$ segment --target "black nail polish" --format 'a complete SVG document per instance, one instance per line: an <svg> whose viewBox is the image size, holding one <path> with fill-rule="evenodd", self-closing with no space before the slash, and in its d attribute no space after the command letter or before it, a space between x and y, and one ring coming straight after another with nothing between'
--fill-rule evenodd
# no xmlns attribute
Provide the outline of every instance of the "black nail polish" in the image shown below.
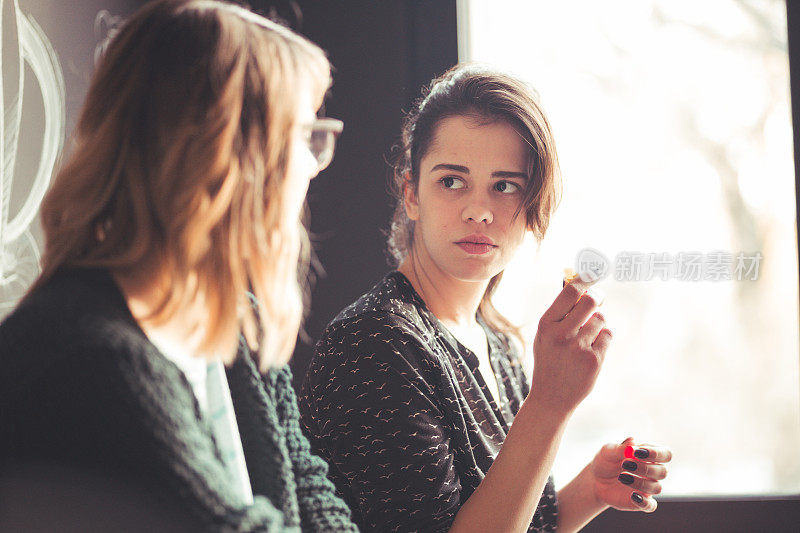
<svg viewBox="0 0 800 533"><path fill-rule="evenodd" d="M631 471L636 471L637 469L637 463L633 461L627 460L622 463L622 467L626 470Z"/></svg>
<svg viewBox="0 0 800 533"><path fill-rule="evenodd" d="M644 500L642 496L638 493L637 492L633 492L631 496L632 501L633 501L638 504L641 504Z"/></svg>
<svg viewBox="0 0 800 533"><path fill-rule="evenodd" d="M626 485L631 485L634 481L634 477L629 474L625 473L621 473L618 477L618 480L622 483Z"/></svg>
<svg viewBox="0 0 800 533"><path fill-rule="evenodd" d="M649 451L645 449L641 448L634 450L634 455L635 457L640 459L644 459L648 458L649 454Z"/></svg>

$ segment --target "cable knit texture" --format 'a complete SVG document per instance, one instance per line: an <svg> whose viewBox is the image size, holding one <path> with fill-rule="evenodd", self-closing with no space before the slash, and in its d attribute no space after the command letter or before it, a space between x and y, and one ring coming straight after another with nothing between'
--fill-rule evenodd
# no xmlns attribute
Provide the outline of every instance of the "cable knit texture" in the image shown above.
<svg viewBox="0 0 800 533"><path fill-rule="evenodd" d="M191 388L181 371L151 344L131 315L121 293L107 271L92 269L62 270L15 310L0 327L0 464L47 462L84 467L135 483L175 501L210 531L356 531L346 505L334 495L334 486L326 479L327 464L310 453L308 443L300 431L297 406L289 366L274 370L261 376L243 342L235 363L226 370L254 496L254 505L240 507L228 483L213 436L206 423Z"/></svg>

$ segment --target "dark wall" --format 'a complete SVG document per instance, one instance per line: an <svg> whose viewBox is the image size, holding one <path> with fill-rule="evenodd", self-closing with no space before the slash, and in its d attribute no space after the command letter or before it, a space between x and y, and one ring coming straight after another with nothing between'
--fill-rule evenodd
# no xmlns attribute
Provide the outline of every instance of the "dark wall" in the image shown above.
<svg viewBox="0 0 800 533"><path fill-rule="evenodd" d="M312 310L305 327L311 342L299 341L292 364L298 386L313 353L313 345L329 321L343 308L369 289L389 269L383 232L388 226L393 204L387 190L388 165L386 161L392 146L398 142L403 114L420 94L422 86L457 62L456 8L454 0L433 2L395 1L297 2L303 16L299 22L289 3L251 2L253 8L268 15L270 6L292 26L326 50L335 69L331 95L326 105L326 115L344 120L345 126L332 165L311 183L308 199L311 212L311 227L319 260L327 273L316 282L312 295Z"/></svg>

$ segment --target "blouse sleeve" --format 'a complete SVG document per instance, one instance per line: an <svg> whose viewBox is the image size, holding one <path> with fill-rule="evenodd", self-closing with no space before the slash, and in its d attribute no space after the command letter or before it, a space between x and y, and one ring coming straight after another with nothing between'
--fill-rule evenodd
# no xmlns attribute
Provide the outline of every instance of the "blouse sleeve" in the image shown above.
<svg viewBox="0 0 800 533"><path fill-rule="evenodd" d="M454 466L447 421L435 398L430 375L426 370L426 358L430 358L423 341L411 328L392 323L386 316L361 317L329 330L320 342L306 378L300 403L302 419L315 451L331 463L331 474L338 487L356 502L361 518L361 526L370 531L448 531L461 504L459 475Z"/></svg>

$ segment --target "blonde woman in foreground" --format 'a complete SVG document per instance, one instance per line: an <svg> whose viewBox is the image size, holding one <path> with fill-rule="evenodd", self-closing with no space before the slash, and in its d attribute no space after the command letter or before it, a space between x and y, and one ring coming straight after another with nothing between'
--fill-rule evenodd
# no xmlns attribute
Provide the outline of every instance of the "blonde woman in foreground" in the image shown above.
<svg viewBox="0 0 800 533"><path fill-rule="evenodd" d="M42 205L42 222L46 238L42 274L17 308L0 326L0 465L43 463L72 466L140 485L160 498L173 500L204 528L216 531L354 531L347 507L334 494L324 461L312 455L299 429L297 408L288 367L301 317L307 239L300 217L309 180L329 163L340 122L315 116L329 85L330 67L322 51L303 37L239 7L211 0L148 2L120 29L95 72L74 138L75 146Z"/></svg>

